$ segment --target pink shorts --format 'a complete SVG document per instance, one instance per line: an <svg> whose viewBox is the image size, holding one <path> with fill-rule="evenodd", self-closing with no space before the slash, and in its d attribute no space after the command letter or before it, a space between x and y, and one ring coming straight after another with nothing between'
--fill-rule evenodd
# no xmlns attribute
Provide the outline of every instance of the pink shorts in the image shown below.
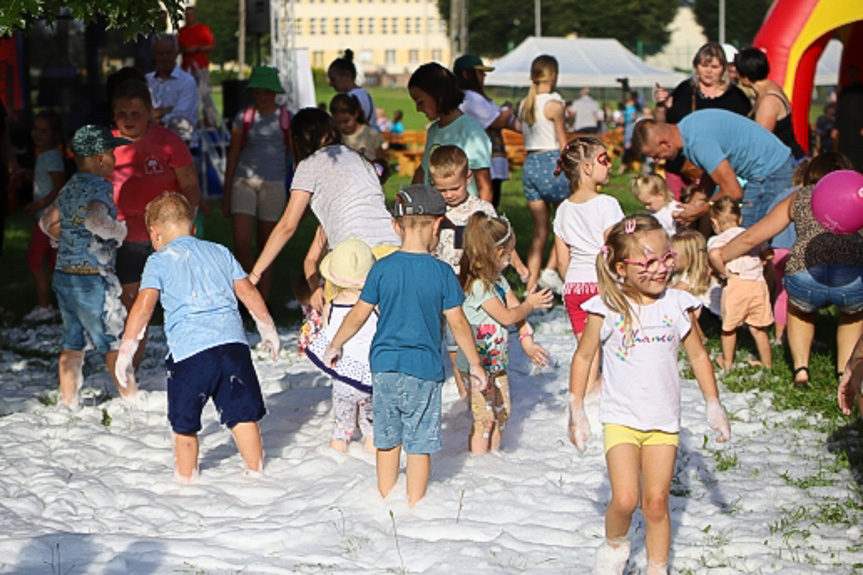
<svg viewBox="0 0 863 575"><path fill-rule="evenodd" d="M49 238L37 225L32 232L27 254L27 263L30 270L34 272L43 269L43 265L47 260L48 268L53 270L57 254L57 249L51 247Z"/></svg>
<svg viewBox="0 0 863 575"><path fill-rule="evenodd" d="M571 282L565 284L563 293L564 293L563 299L575 334L581 334L584 330L585 323L588 315L581 307L581 305L599 293L598 287L598 283L592 282Z"/></svg>

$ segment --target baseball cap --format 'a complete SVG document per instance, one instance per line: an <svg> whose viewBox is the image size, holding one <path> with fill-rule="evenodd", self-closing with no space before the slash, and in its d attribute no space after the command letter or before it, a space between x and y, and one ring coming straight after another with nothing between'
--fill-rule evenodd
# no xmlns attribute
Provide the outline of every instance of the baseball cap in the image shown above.
<svg viewBox="0 0 863 575"><path fill-rule="evenodd" d="M398 192L393 209L393 216L397 218L408 215L429 215L436 216L445 215L447 206L444 199L438 190L431 186L420 184L412 184Z"/></svg>
<svg viewBox="0 0 863 575"><path fill-rule="evenodd" d="M489 72L494 70L495 67L485 66L481 58L473 54L464 54L455 60L453 68L454 74L459 75L463 70L474 69Z"/></svg>
<svg viewBox="0 0 863 575"><path fill-rule="evenodd" d="M75 132L71 141L71 148L73 153L78 156L83 157L91 156L122 146L132 143L129 139L119 137L115 137L108 127L99 125L86 125Z"/></svg>

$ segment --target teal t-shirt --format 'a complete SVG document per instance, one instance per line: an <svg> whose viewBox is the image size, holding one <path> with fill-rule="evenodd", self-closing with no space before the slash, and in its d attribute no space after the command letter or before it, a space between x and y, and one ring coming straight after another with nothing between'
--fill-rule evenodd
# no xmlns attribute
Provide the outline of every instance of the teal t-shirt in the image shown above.
<svg viewBox="0 0 863 575"><path fill-rule="evenodd" d="M435 121L428 129L425 150L422 161L422 166L424 173L424 184L433 185L429 169L429 158L436 148L443 145L455 145L462 149L468 157L468 165L470 170L490 169L491 163L492 148L491 141L483 128L469 116L464 114L445 127L439 127L439 121ZM469 193L474 196L479 195L475 183L475 178L471 178L468 188Z"/></svg>
<svg viewBox="0 0 863 575"><path fill-rule="evenodd" d="M724 110L711 109L692 112L677 124L683 140L683 155L698 167L711 175L723 160L727 159L737 176L746 180L766 178L778 170L792 157L790 148L781 142L774 134L755 122L741 115Z"/></svg>
<svg viewBox="0 0 863 575"><path fill-rule="evenodd" d="M488 373L492 374L506 371L508 363L508 344L509 336L508 327L499 323L487 313L482 305L491 299L498 298L506 307L506 295L511 289L506 279L501 275L495 284L490 288L480 281L474 281L466 296L462 307L466 317L472 328L479 355L484 368ZM457 355L457 368L465 373L470 369L463 352L460 348Z"/></svg>
<svg viewBox="0 0 863 575"><path fill-rule="evenodd" d="M461 306L464 296L457 279L449 265L436 259L432 255L398 251L374 263L360 297L363 302L378 306L380 314L369 357L372 373L397 372L432 381L443 381L445 376L441 355L441 324L443 311Z"/></svg>

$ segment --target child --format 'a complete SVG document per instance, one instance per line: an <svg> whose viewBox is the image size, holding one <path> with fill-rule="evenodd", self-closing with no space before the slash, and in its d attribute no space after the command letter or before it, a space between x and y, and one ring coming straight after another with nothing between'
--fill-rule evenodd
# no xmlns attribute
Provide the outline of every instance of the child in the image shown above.
<svg viewBox="0 0 863 575"><path fill-rule="evenodd" d="M344 137L344 145L356 151L367 160L373 163L383 184L389 176L389 168L383 146L384 140L379 131L365 124L362 109L356 97L348 94L337 94L330 102L330 113L338 125Z"/></svg>
<svg viewBox="0 0 863 575"><path fill-rule="evenodd" d="M657 219L670 237L677 233L679 227L673 218L674 213L678 210L678 203L674 200L665 180L660 176L652 174L635 177L632 181L632 191L637 201L641 203L647 211Z"/></svg>
<svg viewBox="0 0 863 575"><path fill-rule="evenodd" d="M61 117L56 112L44 111L36 115L31 135L38 154L33 172L25 171L22 175L25 180L33 180L33 201L25 206L25 210L39 220L47 207L51 205L57 197L66 180L64 160L60 152L60 148L63 136ZM47 321L55 318L59 313L51 304L50 296L51 286L48 268L53 268L56 258L57 250L51 246L49 237L37 225L32 232L27 254L27 261L36 287L37 306L24 317L24 321L33 322Z"/></svg>
<svg viewBox="0 0 863 575"><path fill-rule="evenodd" d="M312 293L308 283L304 274L299 274L295 279L293 286L294 297L302 310L304 318L298 336L298 350L301 354L305 354L307 349L316 339L322 328L322 320L320 312L312 305Z"/></svg>
<svg viewBox="0 0 863 575"><path fill-rule="evenodd" d="M772 250L766 243L756 246L747 254L726 263L722 261L721 248L746 230L740 226L741 210L737 201L727 197L722 197L714 202L710 209L710 218L716 235L707 241L710 263L722 279L727 282L722 291L722 333L721 338L722 356L716 360L721 369L730 369L733 364L736 341L736 329L744 324L748 325L758 351L760 361L750 363L768 368L772 366L771 348L766 328L773 323L773 317L768 287L763 272L764 263L772 258Z"/></svg>
<svg viewBox="0 0 863 575"><path fill-rule="evenodd" d="M336 451L346 452L358 422L364 438L366 451L374 454L372 399L372 376L369 365L369 350L377 325L377 313L373 312L357 333L345 346L344 354L335 366L330 367L320 360L348 314L356 305L366 278L375 260L370 248L361 241L351 237L341 243L322 260L319 271L337 290L334 298L324 306L325 328L306 352L309 359L333 378L332 393L333 431L329 446Z"/></svg>
<svg viewBox="0 0 863 575"><path fill-rule="evenodd" d="M403 140L403 136L405 131L403 120L403 116L404 114L402 110L396 110L393 116L393 120L390 126L390 142L389 149L396 151L406 150L407 147Z"/></svg>
<svg viewBox="0 0 863 575"><path fill-rule="evenodd" d="M707 420L711 428L720 432L719 442L730 439L730 427L720 402L711 362L701 341L690 328L694 320L692 311L701 305L687 292L666 288L675 257L663 228L652 216L638 214L619 222L611 230L596 263L601 293L584 304L589 314L583 338L574 357L570 385L570 440L582 451L591 432L582 406L591 364L601 344L605 380L600 403L600 421L603 426L604 446L612 494L605 516L605 542L599 547L593 574L622 575L631 550L627 535L633 514L640 499L646 526L647 575L666 575L671 532L668 511L668 495L674 471L680 427L680 385L678 365L679 347L683 345L707 405Z"/></svg>
<svg viewBox="0 0 863 575"><path fill-rule="evenodd" d="M126 314L119 299L121 287L114 273L116 249L126 236L126 223L116 221L117 209L113 199L113 189L107 178L111 176L115 165L114 148L129 144L130 140L114 137L108 127L88 125L81 128L74 134L71 146L79 170L63 187L55 202L42 215L40 226L47 235L59 241L53 284L63 321L63 346L58 365L61 402L71 410L79 407L78 392L83 382L82 368L87 345L86 334L95 350L104 353L108 370L112 375L117 357L118 340ZM133 398L137 392L134 384L122 389L115 379L122 397Z"/></svg>
<svg viewBox="0 0 863 575"><path fill-rule="evenodd" d="M559 272L565 279L563 298L576 338L580 343L587 315L581 305L599 292L595 262L609 229L624 217L618 201L610 196L598 193L598 186L608 183L611 165L605 146L595 138L585 137L571 140L564 148L558 161L557 173L563 172L568 180L571 195L558 207L553 227ZM592 365L587 393L594 391L600 383L598 378L599 360L598 355Z"/></svg>
<svg viewBox="0 0 863 575"><path fill-rule="evenodd" d="M691 205L695 207L702 208L710 202L706 191L696 185L684 186L680 191L680 204L687 205ZM709 215L705 215L688 225L690 228L698 231L706 238L712 235L712 227L710 222Z"/></svg>
<svg viewBox="0 0 863 575"><path fill-rule="evenodd" d="M356 83L357 70L353 61L354 55L352 50L346 49L342 57L335 59L330 65L327 71L328 80L331 87L338 92L353 96L358 100L364 115L364 123L377 130L375 113L376 109L374 102L370 94Z"/></svg>
<svg viewBox="0 0 863 575"><path fill-rule="evenodd" d="M448 265L433 258L430 253L436 242L446 204L441 194L429 186L411 185L398 193L394 208L395 226L402 239L400 250L378 261L369 274L359 300L346 318L323 357L324 364L332 366L342 354L342 346L362 327L378 305L380 312L377 329L371 348L370 359L373 380L374 444L377 449L377 476L379 493L386 498L397 481L401 446L407 453L407 496L409 505L413 506L425 495L430 469L430 453L440 450L441 388L445 374L440 359L441 317L445 318L468 362L473 383L477 389L484 389L487 382L467 321L461 308L464 298L457 279Z"/></svg>
<svg viewBox="0 0 863 575"><path fill-rule="evenodd" d="M198 433L201 428L201 413L208 398L213 399L223 424L230 428L247 471L260 472L263 468L263 452L258 422L266 412L237 303L238 297L255 320L264 347L276 358L280 347L278 333L262 298L230 251L223 246L197 239L193 234L193 212L187 200L179 194L166 192L149 203L145 210L145 222L155 251L146 261L139 292L128 318L115 369L119 384L134 386L132 360L142 333L160 299L165 313L165 328L169 350L167 360L168 416L174 435L175 477L184 482L192 482L198 474Z"/></svg>
<svg viewBox="0 0 863 575"><path fill-rule="evenodd" d="M702 318L702 309L709 310L705 313L715 314L717 321L721 312L721 287L712 277L708 261L706 243L703 235L695 230L683 230L671 238L671 246L677 255L674 269L669 284L672 288L689 292L701 302L703 307L693 311L697 321L694 326L700 339L704 341L705 337L701 328Z"/></svg>
<svg viewBox="0 0 863 575"><path fill-rule="evenodd" d="M544 366L548 361L548 352L533 341L533 330L525 319L534 309L551 307L553 294L547 289L537 293L536 288L526 295L524 303L520 303L501 273L509 264L509 258L515 244L512 227L506 218L494 218L479 212L472 215L465 231L465 245L462 257L459 280L466 295L462 308L473 331L479 356L488 375L488 386L483 390L472 390L470 396L473 424L469 432L468 443L470 451L476 455L499 449L504 428L511 411L507 373L509 325L517 324L521 344L526 355L535 365ZM468 368L464 353L459 353L457 364L465 379L469 379Z"/></svg>

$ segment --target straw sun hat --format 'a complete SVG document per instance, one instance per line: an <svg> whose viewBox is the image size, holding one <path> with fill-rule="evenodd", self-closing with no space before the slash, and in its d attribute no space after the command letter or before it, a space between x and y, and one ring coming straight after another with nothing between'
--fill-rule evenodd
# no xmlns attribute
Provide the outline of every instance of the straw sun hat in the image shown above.
<svg viewBox="0 0 863 575"><path fill-rule="evenodd" d="M351 236L351 237L339 243L323 260L320 265L320 272L324 278L338 288L361 288L375 260L373 253L367 244Z"/></svg>

